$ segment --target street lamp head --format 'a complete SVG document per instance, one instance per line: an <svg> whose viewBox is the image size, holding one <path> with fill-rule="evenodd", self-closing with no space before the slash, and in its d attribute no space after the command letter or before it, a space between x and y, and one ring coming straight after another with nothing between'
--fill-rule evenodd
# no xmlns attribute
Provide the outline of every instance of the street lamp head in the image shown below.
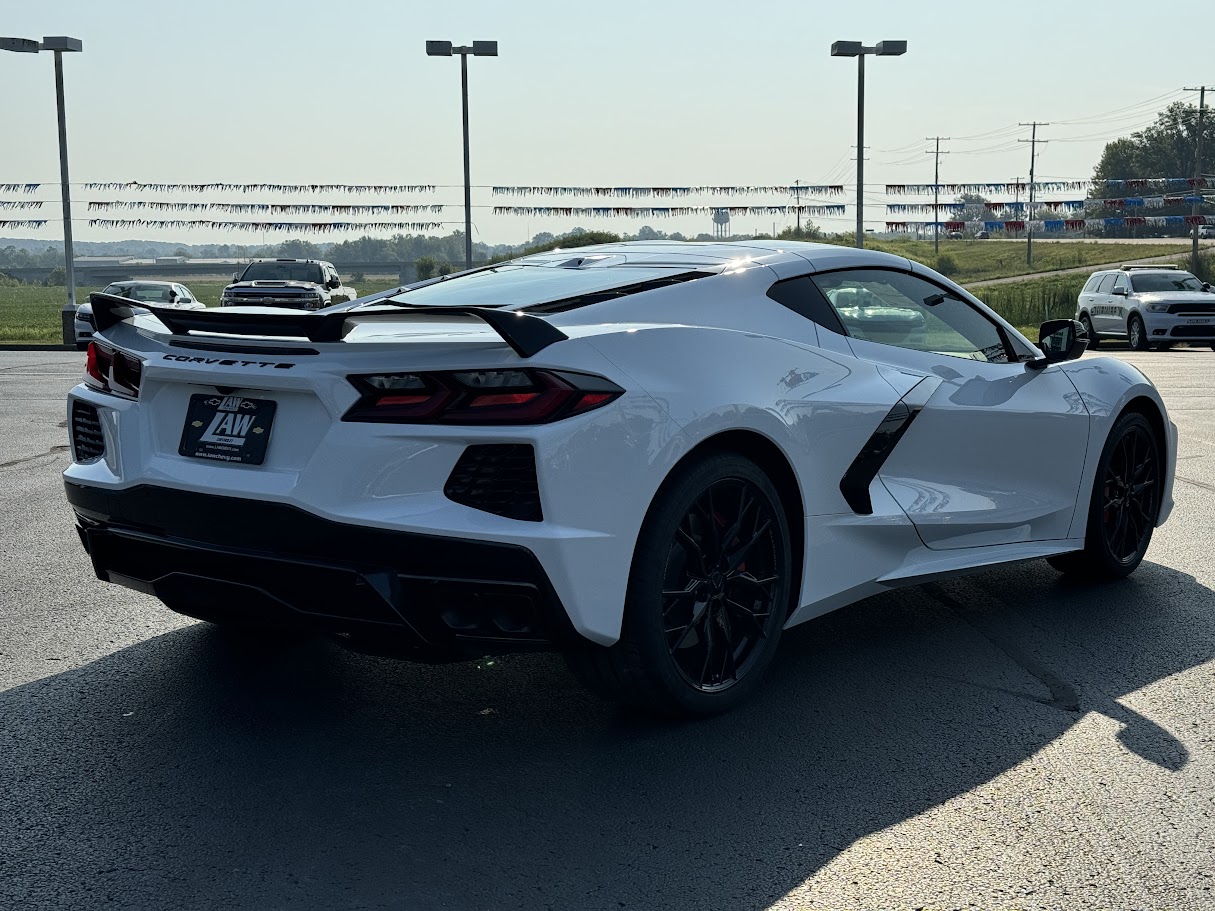
<svg viewBox="0 0 1215 911"><path fill-rule="evenodd" d="M498 41L474 41L472 44L472 53L476 56L498 56Z"/></svg>
<svg viewBox="0 0 1215 911"><path fill-rule="evenodd" d="M831 47L831 56L838 57L853 57L860 56L863 52L863 44L859 41L835 41Z"/></svg>
<svg viewBox="0 0 1215 911"><path fill-rule="evenodd" d="M452 56L453 43L450 41L428 41L426 43L426 54L429 56Z"/></svg>
<svg viewBox="0 0 1215 911"><path fill-rule="evenodd" d="M0 37L0 50L5 50L23 53L37 53L40 49L40 45L37 40L31 39L4 37Z"/></svg>
<svg viewBox="0 0 1215 911"><path fill-rule="evenodd" d="M907 41L880 41L876 46L876 54L879 56L897 56L905 54L907 50Z"/></svg>
<svg viewBox="0 0 1215 911"><path fill-rule="evenodd" d="M82 40L75 38L63 36L56 37L44 37L41 46L41 50L64 52L78 52L82 51Z"/></svg>

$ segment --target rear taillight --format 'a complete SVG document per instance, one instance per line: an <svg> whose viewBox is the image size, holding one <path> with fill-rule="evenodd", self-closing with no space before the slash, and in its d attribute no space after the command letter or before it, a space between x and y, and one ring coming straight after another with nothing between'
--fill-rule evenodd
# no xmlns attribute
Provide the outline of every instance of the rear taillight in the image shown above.
<svg viewBox="0 0 1215 911"><path fill-rule="evenodd" d="M133 397L137 397L141 380L142 362L128 354L93 341L88 344L84 382L90 387L99 391Z"/></svg>
<svg viewBox="0 0 1215 911"><path fill-rule="evenodd" d="M594 375L536 369L491 370L362 375L348 377L362 396L342 418L346 421L400 423L488 424L533 424L546 423L602 407L623 394L624 390L610 381Z"/></svg>

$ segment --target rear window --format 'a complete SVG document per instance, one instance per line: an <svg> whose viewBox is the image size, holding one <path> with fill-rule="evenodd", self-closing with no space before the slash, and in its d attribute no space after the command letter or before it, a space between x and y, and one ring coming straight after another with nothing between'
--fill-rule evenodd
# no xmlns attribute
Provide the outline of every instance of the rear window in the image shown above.
<svg viewBox="0 0 1215 911"><path fill-rule="evenodd" d="M461 276L405 292L391 299L403 303L430 306L455 306L520 307L562 300L686 273L688 269L681 267L595 267L582 269L553 266L508 264L494 269Z"/></svg>
<svg viewBox="0 0 1215 911"><path fill-rule="evenodd" d="M1135 292L1145 293L1156 292L1191 291L1201 291L1203 282L1191 274L1184 272L1170 273L1138 274L1131 276L1130 281Z"/></svg>
<svg viewBox="0 0 1215 911"><path fill-rule="evenodd" d="M241 281L299 281L317 283L323 283L322 267L314 263L298 263L265 262L250 264L242 276Z"/></svg>

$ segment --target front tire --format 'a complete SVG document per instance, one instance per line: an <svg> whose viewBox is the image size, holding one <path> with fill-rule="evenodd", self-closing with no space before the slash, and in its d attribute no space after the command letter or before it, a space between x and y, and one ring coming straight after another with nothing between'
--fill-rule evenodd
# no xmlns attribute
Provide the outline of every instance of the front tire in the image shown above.
<svg viewBox="0 0 1215 911"><path fill-rule="evenodd" d="M759 685L775 653L789 607L793 570L789 528L780 498L770 479L752 461L731 453L711 453L682 468L661 488L641 528L629 580L621 639L611 647L590 645L566 655L571 670L594 691L620 702L675 716L704 717L728 711L749 697Z"/></svg>
<svg viewBox="0 0 1215 911"><path fill-rule="evenodd" d="M1088 337L1089 341L1088 349L1097 349L1100 344L1100 340L1091 322L1090 316L1086 313L1081 315L1080 320L1084 330Z"/></svg>
<svg viewBox="0 0 1215 911"><path fill-rule="evenodd" d="M1140 351L1145 351L1149 349L1149 344L1145 326L1141 317L1137 314L1132 314L1128 320L1127 338L1129 345L1133 350Z"/></svg>
<svg viewBox="0 0 1215 911"><path fill-rule="evenodd" d="M1084 550L1048 558L1048 562L1059 571L1091 579L1120 579L1130 575L1142 560L1150 543L1159 512L1162 485L1160 444L1150 423L1142 414L1131 412L1121 416L1112 428L1099 462L1089 507Z"/></svg>

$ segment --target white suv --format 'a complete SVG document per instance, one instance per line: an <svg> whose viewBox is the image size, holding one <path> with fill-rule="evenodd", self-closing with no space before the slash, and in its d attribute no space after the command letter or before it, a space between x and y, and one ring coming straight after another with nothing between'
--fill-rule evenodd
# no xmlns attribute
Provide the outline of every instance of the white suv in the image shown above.
<svg viewBox="0 0 1215 911"><path fill-rule="evenodd" d="M1215 351L1215 296L1209 284L1173 265L1132 266L1124 265L1120 269L1095 272L1087 281L1078 297L1076 319L1082 323L1094 348L1104 339L1125 339L1133 349L1142 351L1154 346L1164 350L1179 342L1210 344Z"/></svg>

